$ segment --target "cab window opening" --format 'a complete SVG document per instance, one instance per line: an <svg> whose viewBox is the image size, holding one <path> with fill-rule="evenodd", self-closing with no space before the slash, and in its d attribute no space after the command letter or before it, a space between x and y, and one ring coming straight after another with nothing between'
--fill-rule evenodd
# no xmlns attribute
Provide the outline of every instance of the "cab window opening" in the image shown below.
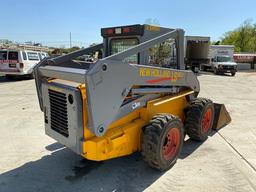
<svg viewBox="0 0 256 192"><path fill-rule="evenodd" d="M177 57L176 48L176 44L174 39L169 39L164 42L156 45L150 48L149 47L148 54L149 52L148 64L151 65L159 67L170 68L177 68Z"/></svg>
<svg viewBox="0 0 256 192"><path fill-rule="evenodd" d="M113 38L115 39L111 39L110 44L110 55L112 55L123 51L135 46L139 44L139 42L138 38ZM135 64L139 63L139 54L134 54L124 59L123 61L126 62L133 64Z"/></svg>

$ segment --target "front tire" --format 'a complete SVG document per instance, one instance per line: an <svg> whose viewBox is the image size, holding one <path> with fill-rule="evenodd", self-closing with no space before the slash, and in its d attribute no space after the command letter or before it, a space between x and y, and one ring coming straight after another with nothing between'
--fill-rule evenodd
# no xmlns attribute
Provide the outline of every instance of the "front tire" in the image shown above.
<svg viewBox="0 0 256 192"><path fill-rule="evenodd" d="M203 141L207 139L210 132L211 132L213 124L214 118L214 106L213 102L209 99L203 98L197 98L192 101L190 105L185 111L185 117L186 115L185 124L185 128L186 132L191 139L199 141Z"/></svg>
<svg viewBox="0 0 256 192"><path fill-rule="evenodd" d="M235 76L236 72L231 72L231 75L234 76Z"/></svg>
<svg viewBox="0 0 256 192"><path fill-rule="evenodd" d="M167 170L175 164L180 153L183 145L184 136L183 125L180 119L172 115L164 114L161 114L154 116L147 126L144 127L143 132L141 149L142 147L142 154L144 161L148 163L150 167L157 169L161 171Z"/></svg>
<svg viewBox="0 0 256 192"><path fill-rule="evenodd" d="M218 75L219 74L217 68L214 68L213 71L215 75Z"/></svg>

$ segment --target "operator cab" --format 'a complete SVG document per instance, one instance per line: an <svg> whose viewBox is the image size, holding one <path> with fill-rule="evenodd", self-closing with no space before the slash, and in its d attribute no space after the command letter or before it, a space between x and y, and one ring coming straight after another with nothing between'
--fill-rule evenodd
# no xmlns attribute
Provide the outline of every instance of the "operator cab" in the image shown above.
<svg viewBox="0 0 256 192"><path fill-rule="evenodd" d="M130 25L126 26L123 26L104 28L101 29L101 34L103 38L103 57L107 57L114 54L124 51L137 45L152 39L155 37L174 30L174 29L165 28L156 26L146 25ZM176 41L173 39L168 39L168 40L152 47L146 51L144 51L126 58L122 61L132 64L139 64L155 66L159 67L174 68L178 68L177 63L176 50L178 50L176 46Z"/></svg>

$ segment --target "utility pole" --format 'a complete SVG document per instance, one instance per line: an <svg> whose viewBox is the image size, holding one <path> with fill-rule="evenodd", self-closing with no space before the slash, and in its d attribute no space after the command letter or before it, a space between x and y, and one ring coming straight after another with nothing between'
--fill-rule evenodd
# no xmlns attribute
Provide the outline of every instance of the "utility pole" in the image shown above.
<svg viewBox="0 0 256 192"><path fill-rule="evenodd" d="M70 48L72 48L72 42L71 31L70 34Z"/></svg>

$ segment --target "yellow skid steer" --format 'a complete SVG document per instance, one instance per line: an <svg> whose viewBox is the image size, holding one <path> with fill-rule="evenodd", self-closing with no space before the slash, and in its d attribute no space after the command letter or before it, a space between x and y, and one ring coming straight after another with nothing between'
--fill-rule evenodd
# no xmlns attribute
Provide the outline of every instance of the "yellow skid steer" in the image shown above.
<svg viewBox="0 0 256 192"><path fill-rule="evenodd" d="M44 115L45 128L46 134L87 159L97 161L101 161L131 154L140 150L144 159L151 167L161 170L166 170L173 166L181 152L185 134L192 139L202 141L206 139L213 128L217 129L230 123L231 119L223 104L215 104L209 99L197 97L200 90L198 79L192 71L185 70L184 59L184 31L180 29L174 29L145 25L130 25L101 29L103 43L62 56L45 59L34 68L34 73L40 107ZM98 59L90 62L81 59L84 55L99 55Z"/></svg>

